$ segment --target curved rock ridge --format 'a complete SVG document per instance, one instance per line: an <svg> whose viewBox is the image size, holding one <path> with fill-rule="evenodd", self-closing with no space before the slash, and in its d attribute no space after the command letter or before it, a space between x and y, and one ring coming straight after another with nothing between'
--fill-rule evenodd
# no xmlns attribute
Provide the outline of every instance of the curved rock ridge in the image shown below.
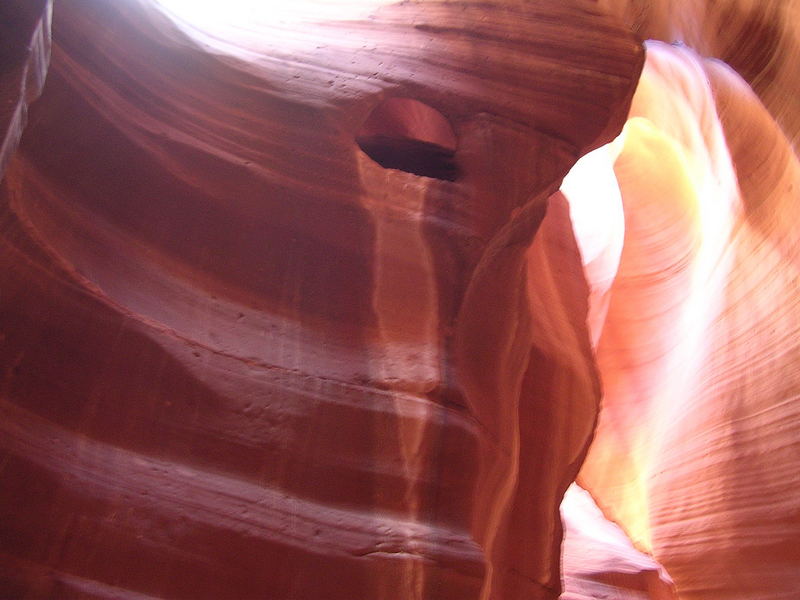
<svg viewBox="0 0 800 600"><path fill-rule="evenodd" d="M644 39L652 39L688 45L702 56L722 60L737 72L753 89L794 147L796 153L800 148L800 104L796 100L800 93L800 73L796 67L800 51L800 0L716 0L712 2L699 2L695 0L660 0L645 2L637 0L601 0L600 5L619 16Z"/></svg>
<svg viewBox="0 0 800 600"><path fill-rule="evenodd" d="M800 321L797 229L800 164L788 138L742 78L720 61L703 59L687 47L649 42L647 61L621 139L604 152L611 155L618 188L600 188L597 198L615 213L621 201L625 227L576 218L578 245L595 249L584 254L595 313L604 317L591 323L604 390L603 407L595 439L579 478L611 520L618 522L639 548L648 551L669 570L682 599L789 599L800 589L799 514L800 420L796 401L800 387ZM577 215L586 202L580 201L571 207Z"/></svg>
<svg viewBox="0 0 800 600"><path fill-rule="evenodd" d="M639 39L587 0L511 4L430 2L374 7L368 17L300 24L291 19L262 24L233 39L167 19L155 4L136 0L62 0L54 6L52 63L46 85L0 190L0 347L1 381L0 588L8 598L98 598L553 599L559 595L560 500L582 462L596 419L599 385L586 327L587 291L560 181L580 155L615 138L624 122L643 60ZM455 134L454 181L383 168L363 152L355 139L374 109L390 98L417 100L444 116Z"/></svg>
<svg viewBox="0 0 800 600"><path fill-rule="evenodd" d="M0 178L2 178L6 166L17 147L27 119L28 105L41 93L50 56L52 0L9 0L0 7L0 92Z"/></svg>

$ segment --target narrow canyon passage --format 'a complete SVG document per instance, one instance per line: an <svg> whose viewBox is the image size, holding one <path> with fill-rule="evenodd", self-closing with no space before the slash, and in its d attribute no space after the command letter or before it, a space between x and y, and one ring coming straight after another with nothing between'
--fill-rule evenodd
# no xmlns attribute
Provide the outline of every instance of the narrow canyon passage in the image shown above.
<svg viewBox="0 0 800 600"><path fill-rule="evenodd" d="M583 0L214 2L172 0L8 0L0 11L0 599L549 600L791 600L800 588L800 321L798 259L800 1Z"/></svg>

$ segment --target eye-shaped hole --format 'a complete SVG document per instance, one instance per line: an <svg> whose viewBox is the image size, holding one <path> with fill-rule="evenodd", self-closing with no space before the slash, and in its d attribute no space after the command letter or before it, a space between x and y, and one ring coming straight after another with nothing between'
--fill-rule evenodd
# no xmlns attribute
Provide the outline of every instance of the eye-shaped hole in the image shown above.
<svg viewBox="0 0 800 600"><path fill-rule="evenodd" d="M419 101L406 98L389 98L374 109L356 136L356 141L361 149L376 162L385 168L396 169L423 176L454 182L459 173L454 158L456 147L456 137L450 124L442 114L433 108Z"/></svg>

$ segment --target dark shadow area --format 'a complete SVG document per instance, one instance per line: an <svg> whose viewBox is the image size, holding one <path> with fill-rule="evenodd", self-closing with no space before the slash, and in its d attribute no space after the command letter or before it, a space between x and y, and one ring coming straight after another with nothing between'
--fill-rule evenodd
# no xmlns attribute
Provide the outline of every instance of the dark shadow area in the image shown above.
<svg viewBox="0 0 800 600"><path fill-rule="evenodd" d="M443 115L431 107L416 100L404 98L390 98L377 107L370 115L356 137L359 147L371 158L385 168L397 169L418 175L449 181L457 180L459 171L454 159L456 147L456 139L451 126Z"/></svg>

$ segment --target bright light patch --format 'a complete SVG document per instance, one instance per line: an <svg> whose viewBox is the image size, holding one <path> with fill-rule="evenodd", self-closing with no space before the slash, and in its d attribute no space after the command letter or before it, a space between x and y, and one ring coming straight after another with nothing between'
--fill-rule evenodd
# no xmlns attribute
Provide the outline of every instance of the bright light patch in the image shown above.
<svg viewBox="0 0 800 600"><path fill-rule="evenodd" d="M385 0L352 0L340 2L332 0L168 0L151 0L171 15L197 28L210 33L219 26L231 26L249 29L265 25L274 25L284 23L358 19L366 17L378 6L389 3Z"/></svg>
<svg viewBox="0 0 800 600"><path fill-rule="evenodd" d="M279 49L289 53L303 49L317 47L324 42L324 37L314 25L328 22L362 20L367 19L379 6L387 4L393 0L352 0L341 2L330 0L139 0L152 3L155 8L163 13L185 34L201 45L214 51L233 55L255 62L267 50Z"/></svg>

